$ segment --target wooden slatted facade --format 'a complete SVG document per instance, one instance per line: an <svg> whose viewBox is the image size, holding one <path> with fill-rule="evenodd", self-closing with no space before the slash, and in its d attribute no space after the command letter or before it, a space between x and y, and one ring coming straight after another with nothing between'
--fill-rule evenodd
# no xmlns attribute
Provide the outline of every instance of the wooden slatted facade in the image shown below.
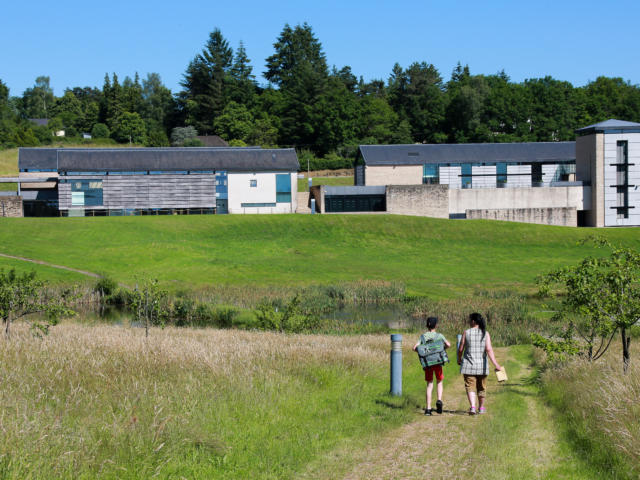
<svg viewBox="0 0 640 480"><path fill-rule="evenodd" d="M90 175L66 176L58 186L59 202L59 210L66 210L75 208L92 209L175 209L198 208L213 208L216 204L216 195L215 174L162 174L160 175L118 175L98 176ZM103 205L93 206L72 205L71 182L75 180L101 180L103 191Z"/></svg>

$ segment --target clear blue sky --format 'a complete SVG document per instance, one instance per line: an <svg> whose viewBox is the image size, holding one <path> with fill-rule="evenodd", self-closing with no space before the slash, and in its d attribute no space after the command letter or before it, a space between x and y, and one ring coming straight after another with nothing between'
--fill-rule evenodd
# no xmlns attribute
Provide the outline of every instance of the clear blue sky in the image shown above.
<svg viewBox="0 0 640 480"><path fill-rule="evenodd" d="M20 95L40 75L49 75L56 95L61 95L65 87L102 85L105 72L116 72L121 80L138 72L143 79L148 72L158 72L167 86L175 93L189 60L202 49L210 31L218 26L235 50L240 40L244 42L258 81L262 83L265 58L273 53L273 44L284 25L308 22L323 45L329 65L350 65L357 76L387 79L395 61L405 67L417 60L434 64L446 81L458 61L469 65L472 73L493 74L503 69L515 81L548 75L580 86L601 75L622 77L634 84L640 84L640 39L638 35L640 0L581 1L567 0L467 0L365 1L361 0L285 1L268 2L251 0L217 1L114 0L97 2L73 0L52 1L34 0L17 2L8 0L3 4L0 32L0 79L9 86L11 95Z"/></svg>

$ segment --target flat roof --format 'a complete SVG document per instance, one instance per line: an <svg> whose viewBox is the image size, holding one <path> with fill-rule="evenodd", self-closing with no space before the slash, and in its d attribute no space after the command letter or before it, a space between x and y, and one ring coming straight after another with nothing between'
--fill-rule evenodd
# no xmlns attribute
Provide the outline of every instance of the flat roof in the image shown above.
<svg viewBox="0 0 640 480"><path fill-rule="evenodd" d="M626 121L614 119L610 119L605 121L601 122L581 128L575 131L579 135L586 135L594 133L640 133L640 123Z"/></svg>
<svg viewBox="0 0 640 480"><path fill-rule="evenodd" d="M19 148L19 170L89 171L187 171L191 170L260 171L298 171L299 165L295 149L269 149L238 147L192 147L188 148L146 148L78 149L74 148L58 149Z"/></svg>
<svg viewBox="0 0 640 480"><path fill-rule="evenodd" d="M505 162L526 162L575 161L575 142L544 142L510 143L440 144L382 145L362 145L359 148L366 165L413 165L449 163L482 163Z"/></svg>

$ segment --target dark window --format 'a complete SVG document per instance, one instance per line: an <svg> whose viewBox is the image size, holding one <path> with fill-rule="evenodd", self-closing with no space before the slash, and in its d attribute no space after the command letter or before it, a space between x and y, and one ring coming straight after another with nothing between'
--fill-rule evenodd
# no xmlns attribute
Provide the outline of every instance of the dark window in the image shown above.
<svg viewBox="0 0 640 480"><path fill-rule="evenodd" d="M535 163L531 165L531 179L532 183L542 183L542 164L538 163Z"/></svg>

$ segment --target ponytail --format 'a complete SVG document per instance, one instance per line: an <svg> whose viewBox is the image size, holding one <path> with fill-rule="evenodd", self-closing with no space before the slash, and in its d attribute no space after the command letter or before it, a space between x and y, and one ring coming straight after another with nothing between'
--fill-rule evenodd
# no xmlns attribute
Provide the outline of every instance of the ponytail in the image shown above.
<svg viewBox="0 0 640 480"><path fill-rule="evenodd" d="M482 338L484 338L486 331L486 324L485 320L481 314L476 312L477 313L474 313L470 314L469 319L479 327L482 332Z"/></svg>

